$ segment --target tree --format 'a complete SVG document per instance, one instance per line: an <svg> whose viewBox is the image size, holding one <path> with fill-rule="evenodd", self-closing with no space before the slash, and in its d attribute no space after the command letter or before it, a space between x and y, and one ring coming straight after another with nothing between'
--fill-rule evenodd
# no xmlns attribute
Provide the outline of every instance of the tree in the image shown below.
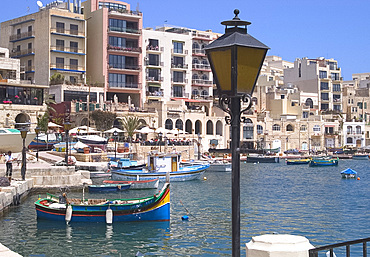
<svg viewBox="0 0 370 257"><path fill-rule="evenodd" d="M116 118L117 117L115 113L110 112L106 111L96 110L92 112L91 116L95 123L97 129L103 131L110 129L113 125L114 121Z"/></svg>
<svg viewBox="0 0 370 257"><path fill-rule="evenodd" d="M139 120L139 118L135 116L124 116L121 122L124 129L127 132L131 142L131 138L132 139L135 132L135 130L136 130L143 125L141 120Z"/></svg>
<svg viewBox="0 0 370 257"><path fill-rule="evenodd" d="M57 73L53 74L50 78L50 85L54 85L63 84L64 82L64 75L63 75L59 73Z"/></svg>

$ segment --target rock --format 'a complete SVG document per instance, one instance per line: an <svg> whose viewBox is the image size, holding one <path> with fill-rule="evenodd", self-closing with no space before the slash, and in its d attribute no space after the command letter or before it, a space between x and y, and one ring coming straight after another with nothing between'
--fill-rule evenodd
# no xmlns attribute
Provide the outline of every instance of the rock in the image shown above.
<svg viewBox="0 0 370 257"><path fill-rule="evenodd" d="M3 187L10 186L10 182L8 178L6 177L0 177L0 187Z"/></svg>

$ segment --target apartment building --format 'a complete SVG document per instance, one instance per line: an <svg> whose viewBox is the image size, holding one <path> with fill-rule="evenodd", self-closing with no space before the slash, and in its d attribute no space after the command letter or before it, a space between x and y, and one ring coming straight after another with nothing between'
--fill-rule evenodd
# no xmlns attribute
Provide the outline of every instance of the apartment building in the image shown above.
<svg viewBox="0 0 370 257"><path fill-rule="evenodd" d="M87 31L88 35L87 42L87 82L91 84L97 83L105 85L105 100L109 100L128 103L135 108L142 107L142 98L144 97L142 83L142 13L137 10L135 11L131 10L130 4L124 2L111 0L88 0L82 3L87 26Z"/></svg>
<svg viewBox="0 0 370 257"><path fill-rule="evenodd" d="M74 4L68 2L56 1L40 8L38 12L24 16L1 23L1 33L0 46L10 49L10 57L19 59L22 68L21 79L30 81L37 84L44 85L49 85L50 78L56 73L61 73L64 78L64 82L71 83L83 83L85 79L86 64L85 41L85 22L84 17L81 13L81 8L78 2L74 1Z"/></svg>
<svg viewBox="0 0 370 257"><path fill-rule="evenodd" d="M284 70L284 83L286 84L290 83L298 86L301 91L311 93L317 93L319 96L318 108L322 111L333 111L338 113L343 110L342 101L342 96L341 83L342 79L341 75L341 71L336 60L332 59L326 59L322 57L315 59L303 58L301 59L297 58L294 63L294 68L289 68Z"/></svg>

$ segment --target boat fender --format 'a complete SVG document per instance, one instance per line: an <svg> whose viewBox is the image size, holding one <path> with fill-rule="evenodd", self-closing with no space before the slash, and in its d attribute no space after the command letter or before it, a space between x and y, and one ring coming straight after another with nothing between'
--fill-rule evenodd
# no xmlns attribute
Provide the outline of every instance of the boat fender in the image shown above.
<svg viewBox="0 0 370 257"><path fill-rule="evenodd" d="M189 216L185 215L183 217L182 215L182 220L189 220Z"/></svg>
<svg viewBox="0 0 370 257"><path fill-rule="evenodd" d="M70 205L69 204L66 210L65 220L67 224L71 221L72 213L72 206Z"/></svg>
<svg viewBox="0 0 370 257"><path fill-rule="evenodd" d="M109 206L108 209L106 211L106 223L108 224L112 224L113 222L113 212L111 208Z"/></svg>
<svg viewBox="0 0 370 257"><path fill-rule="evenodd" d="M360 180L360 177L357 177L357 180Z"/></svg>

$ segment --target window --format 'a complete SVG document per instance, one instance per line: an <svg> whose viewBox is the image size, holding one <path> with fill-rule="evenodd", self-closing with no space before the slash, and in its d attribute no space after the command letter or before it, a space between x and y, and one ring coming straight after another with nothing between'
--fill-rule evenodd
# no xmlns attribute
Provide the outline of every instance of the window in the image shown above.
<svg viewBox="0 0 370 257"><path fill-rule="evenodd" d="M65 24L60 22L56 22L56 31L59 33L65 33Z"/></svg>
<svg viewBox="0 0 370 257"><path fill-rule="evenodd" d="M337 111L341 111L341 105L333 105L333 110Z"/></svg>
<svg viewBox="0 0 370 257"><path fill-rule="evenodd" d="M20 35L21 33L21 29L17 29L17 35Z"/></svg>
<svg viewBox="0 0 370 257"><path fill-rule="evenodd" d="M64 69L64 58L56 57L56 68L59 68Z"/></svg>
<svg viewBox="0 0 370 257"><path fill-rule="evenodd" d="M285 99L285 95L281 95L280 97L281 99Z"/></svg>
<svg viewBox="0 0 370 257"><path fill-rule="evenodd" d="M356 134L361 134L361 126L356 126Z"/></svg>
<svg viewBox="0 0 370 257"><path fill-rule="evenodd" d="M361 102L357 102L357 107L358 105L359 109L363 109L363 103Z"/></svg>
<svg viewBox="0 0 370 257"><path fill-rule="evenodd" d="M327 72L325 71L321 71L320 69L319 73L319 77L320 79L327 78Z"/></svg>
<svg viewBox="0 0 370 257"><path fill-rule="evenodd" d="M124 20L113 19L109 19L109 29L112 31L122 32L126 32L127 22Z"/></svg>
<svg viewBox="0 0 370 257"><path fill-rule="evenodd" d="M320 132L321 130L320 125L314 125L313 127L313 131L316 132Z"/></svg>
<svg viewBox="0 0 370 257"><path fill-rule="evenodd" d="M159 45L159 41L156 39L149 39L149 46L148 44L149 49L154 50L158 50Z"/></svg>
<svg viewBox="0 0 370 257"><path fill-rule="evenodd" d="M254 131L253 125L245 125L247 126L243 126L243 138L246 139L253 139L253 129Z"/></svg>
<svg viewBox="0 0 370 257"><path fill-rule="evenodd" d="M329 110L329 104L321 104L321 110Z"/></svg>
<svg viewBox="0 0 370 257"><path fill-rule="evenodd" d="M329 90L329 86L328 82L321 82L320 85L320 89L323 90Z"/></svg>
<svg viewBox="0 0 370 257"><path fill-rule="evenodd" d="M159 66L159 55L155 54L150 54L149 53L148 64L154 66Z"/></svg>
<svg viewBox="0 0 370 257"><path fill-rule="evenodd" d="M183 121L181 119L177 119L175 125L176 128L180 130L183 130Z"/></svg>
<svg viewBox="0 0 370 257"><path fill-rule="evenodd" d="M303 112L302 114L302 118L308 118L308 112Z"/></svg>
<svg viewBox="0 0 370 257"><path fill-rule="evenodd" d="M349 137L348 139L347 137L347 144L352 144L353 142L353 138Z"/></svg>
<svg viewBox="0 0 370 257"><path fill-rule="evenodd" d="M341 98L341 95L338 95L334 94L333 97L333 101L336 102L340 102Z"/></svg>
<svg viewBox="0 0 370 257"><path fill-rule="evenodd" d="M109 55L109 66L110 68L123 69L125 68L125 56L115 55Z"/></svg>
<svg viewBox="0 0 370 257"><path fill-rule="evenodd" d="M28 26L28 32L32 32L32 26Z"/></svg>
<svg viewBox="0 0 370 257"><path fill-rule="evenodd" d="M290 124L289 123L286 127L286 131L290 131L290 132L294 131L294 129L292 125Z"/></svg>
<svg viewBox="0 0 370 257"><path fill-rule="evenodd" d="M121 47L125 48L126 46L126 38L125 38L110 36L109 39L109 45L114 46Z"/></svg>
<svg viewBox="0 0 370 257"><path fill-rule="evenodd" d="M73 70L78 70L78 59L70 59L70 69Z"/></svg>
<svg viewBox="0 0 370 257"><path fill-rule="evenodd" d="M78 35L78 25L72 24L70 24L70 34L74 35Z"/></svg>
<svg viewBox="0 0 370 257"><path fill-rule="evenodd" d="M171 119L167 119L165 122L165 129L172 130L173 128L173 123Z"/></svg>
<svg viewBox="0 0 370 257"><path fill-rule="evenodd" d="M174 85L173 88L173 96L176 97L183 97L183 87L178 85Z"/></svg>
<svg viewBox="0 0 370 257"><path fill-rule="evenodd" d="M70 77L69 81L73 84L76 84L77 82L77 76L70 76Z"/></svg>
<svg viewBox="0 0 370 257"><path fill-rule="evenodd" d="M174 56L173 59L173 63L172 61L173 67L177 67L182 68L184 64L184 58L182 57L178 57Z"/></svg>
<svg viewBox="0 0 370 257"><path fill-rule="evenodd" d="M333 91L336 92L340 92L341 90L341 85L339 84L333 84Z"/></svg>
<svg viewBox="0 0 370 257"><path fill-rule="evenodd" d="M31 50L32 48L32 43L28 43L28 49Z"/></svg>
<svg viewBox="0 0 370 257"><path fill-rule="evenodd" d="M334 80L339 80L339 73L331 73L331 79Z"/></svg>
<svg viewBox="0 0 370 257"><path fill-rule="evenodd" d="M257 125L257 134L263 134L263 127L261 125Z"/></svg>
<svg viewBox="0 0 370 257"><path fill-rule="evenodd" d="M335 62L328 62L329 68L331 70L337 70L337 63Z"/></svg>
<svg viewBox="0 0 370 257"><path fill-rule="evenodd" d="M148 79L149 80L155 81L159 81L160 79L159 80L160 76L160 70L158 69L147 69Z"/></svg>
<svg viewBox="0 0 370 257"><path fill-rule="evenodd" d="M334 127L325 127L325 134L333 134L334 132Z"/></svg>
<svg viewBox="0 0 370 257"><path fill-rule="evenodd" d="M321 93L321 100L329 100L329 94L327 93Z"/></svg>
<svg viewBox="0 0 370 257"><path fill-rule="evenodd" d="M118 87L122 88L126 87L126 76L125 74L121 74L109 73L109 87Z"/></svg>
<svg viewBox="0 0 370 257"><path fill-rule="evenodd" d="M302 125L301 127L300 125L300 131L307 131L307 126L306 125Z"/></svg>
<svg viewBox="0 0 370 257"><path fill-rule="evenodd" d="M184 73L182 72L174 71L173 74L173 82L178 82L183 83L184 81Z"/></svg>
<svg viewBox="0 0 370 257"><path fill-rule="evenodd" d="M173 43L173 47L174 51L172 52L177 53L181 53L182 55L183 51L183 44L185 43L181 42L178 42L174 41Z"/></svg>
<svg viewBox="0 0 370 257"><path fill-rule="evenodd" d="M106 8L113 10L120 11L122 12L126 10L126 5L119 4L115 3L105 2L99 2L99 9Z"/></svg>
<svg viewBox="0 0 370 257"><path fill-rule="evenodd" d="M64 51L64 40L62 40L56 39L56 50L60 51Z"/></svg>
<svg viewBox="0 0 370 257"><path fill-rule="evenodd" d="M273 131L280 131L280 125L276 124L274 124L272 128Z"/></svg>
<svg viewBox="0 0 370 257"><path fill-rule="evenodd" d="M77 53L78 51L78 42L76 42L70 41L70 52L74 52Z"/></svg>

